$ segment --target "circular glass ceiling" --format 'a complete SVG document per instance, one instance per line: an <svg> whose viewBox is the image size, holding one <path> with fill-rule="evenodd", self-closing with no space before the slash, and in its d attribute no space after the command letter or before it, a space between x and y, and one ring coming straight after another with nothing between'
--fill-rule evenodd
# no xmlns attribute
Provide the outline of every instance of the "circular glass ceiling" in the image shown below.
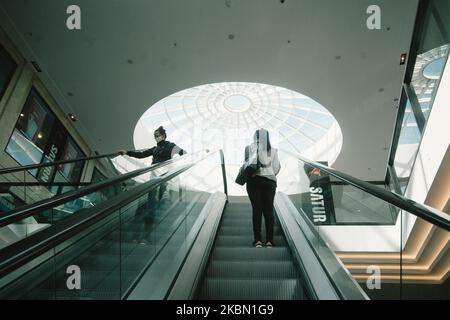
<svg viewBox="0 0 450 320"><path fill-rule="evenodd" d="M450 46L447 44L427 51L417 56L413 74L411 84L416 94L418 101L426 119L427 119L430 112L430 105L435 93L439 86L439 82L445 67Z"/></svg>
<svg viewBox="0 0 450 320"><path fill-rule="evenodd" d="M279 177L278 187L287 192L294 192L296 182L292 180L299 168L299 163L283 152L283 150L301 155L312 160L325 161L332 165L342 149L342 134L339 125L331 113L316 101L300 93L280 87L264 84L240 82L228 82L202 85L184 90L171 95L159 101L148 109L139 120L134 130L134 142L136 150L154 146L153 131L161 125L166 129L167 139L191 153L206 149L224 149L228 182L229 194L244 194L246 189L234 183L235 177L243 160L245 146L251 143L254 131L260 128L269 130L272 145L280 150L279 154L282 167ZM213 186L205 184L205 189L212 190ZM117 166L121 169L126 166L122 163ZM222 182L218 177L218 190ZM127 164L128 170L134 166ZM146 164L150 163L152 159L147 159ZM124 157L133 162L137 160Z"/></svg>
<svg viewBox="0 0 450 320"><path fill-rule="evenodd" d="M429 63L424 67L423 72L424 77L428 78L429 79L435 80L439 79L445 66L446 58L442 57L435 60L434 60Z"/></svg>

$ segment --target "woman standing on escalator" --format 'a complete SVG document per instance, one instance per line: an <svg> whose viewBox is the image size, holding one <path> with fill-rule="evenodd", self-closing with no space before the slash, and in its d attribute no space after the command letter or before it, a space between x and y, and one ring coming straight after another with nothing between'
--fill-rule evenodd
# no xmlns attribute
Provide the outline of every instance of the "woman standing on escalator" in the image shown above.
<svg viewBox="0 0 450 320"><path fill-rule="evenodd" d="M252 154L258 163L256 172L247 182L246 186L252 207L252 215L254 239L254 247L262 247L261 231L262 215L264 215L265 226L266 230L266 246L271 247L274 245L273 240L273 226L274 222L273 209L274 198L277 186L277 180L276 176L279 172L281 167L279 161L277 149L273 148L271 145L268 131L264 129L258 129L255 133L253 138L254 142L245 148L245 160L247 161Z"/></svg>

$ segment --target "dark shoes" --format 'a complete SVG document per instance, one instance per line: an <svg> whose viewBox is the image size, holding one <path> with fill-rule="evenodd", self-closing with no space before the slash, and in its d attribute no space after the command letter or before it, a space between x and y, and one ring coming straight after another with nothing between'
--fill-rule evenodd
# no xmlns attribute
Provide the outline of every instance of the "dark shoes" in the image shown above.
<svg viewBox="0 0 450 320"><path fill-rule="evenodd" d="M257 241L253 243L254 247L259 248L263 247L263 243L261 241ZM269 241L268 240L265 244L266 247L268 248L272 248L274 246L273 242Z"/></svg>

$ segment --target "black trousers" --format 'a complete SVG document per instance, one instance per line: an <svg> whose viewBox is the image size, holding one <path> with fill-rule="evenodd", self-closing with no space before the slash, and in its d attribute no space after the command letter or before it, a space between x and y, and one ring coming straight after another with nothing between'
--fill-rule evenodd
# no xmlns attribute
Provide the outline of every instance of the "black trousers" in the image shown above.
<svg viewBox="0 0 450 320"><path fill-rule="evenodd" d="M273 206L274 198L277 185L275 181L257 176L250 179L249 180L246 185L247 190L252 206L252 211L254 239L254 242L261 241L261 232L262 214L264 216L266 231L266 241L273 242L273 223L274 225Z"/></svg>
<svg viewBox="0 0 450 320"><path fill-rule="evenodd" d="M157 217L155 217L155 212L158 206L161 201L164 194L167 190L167 183L163 183L159 186L148 193L146 203L141 205L136 211L134 218L134 221L136 225L134 233L134 239L139 241L143 239L147 240L149 239L145 239L150 236L150 233Z"/></svg>

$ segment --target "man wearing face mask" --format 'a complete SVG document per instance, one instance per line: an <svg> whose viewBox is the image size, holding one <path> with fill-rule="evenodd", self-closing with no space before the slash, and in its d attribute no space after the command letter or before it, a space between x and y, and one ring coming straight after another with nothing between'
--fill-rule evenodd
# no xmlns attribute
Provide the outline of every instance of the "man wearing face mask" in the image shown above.
<svg viewBox="0 0 450 320"><path fill-rule="evenodd" d="M161 126L154 131L154 137L157 143L156 146L146 150L140 151L132 151L120 150L119 154L141 159L152 156L152 164L155 164L169 160L176 154L183 155L187 153L187 152L179 147L175 144L166 140L167 136L164 128ZM135 221L145 220L143 225L144 229L136 232L135 241L145 244L147 243L145 237L151 227L153 220L153 214L155 209L162 199L166 192L167 184L165 183L160 185L159 190L154 190L149 193L147 205L136 214ZM157 192L159 196L155 196Z"/></svg>

